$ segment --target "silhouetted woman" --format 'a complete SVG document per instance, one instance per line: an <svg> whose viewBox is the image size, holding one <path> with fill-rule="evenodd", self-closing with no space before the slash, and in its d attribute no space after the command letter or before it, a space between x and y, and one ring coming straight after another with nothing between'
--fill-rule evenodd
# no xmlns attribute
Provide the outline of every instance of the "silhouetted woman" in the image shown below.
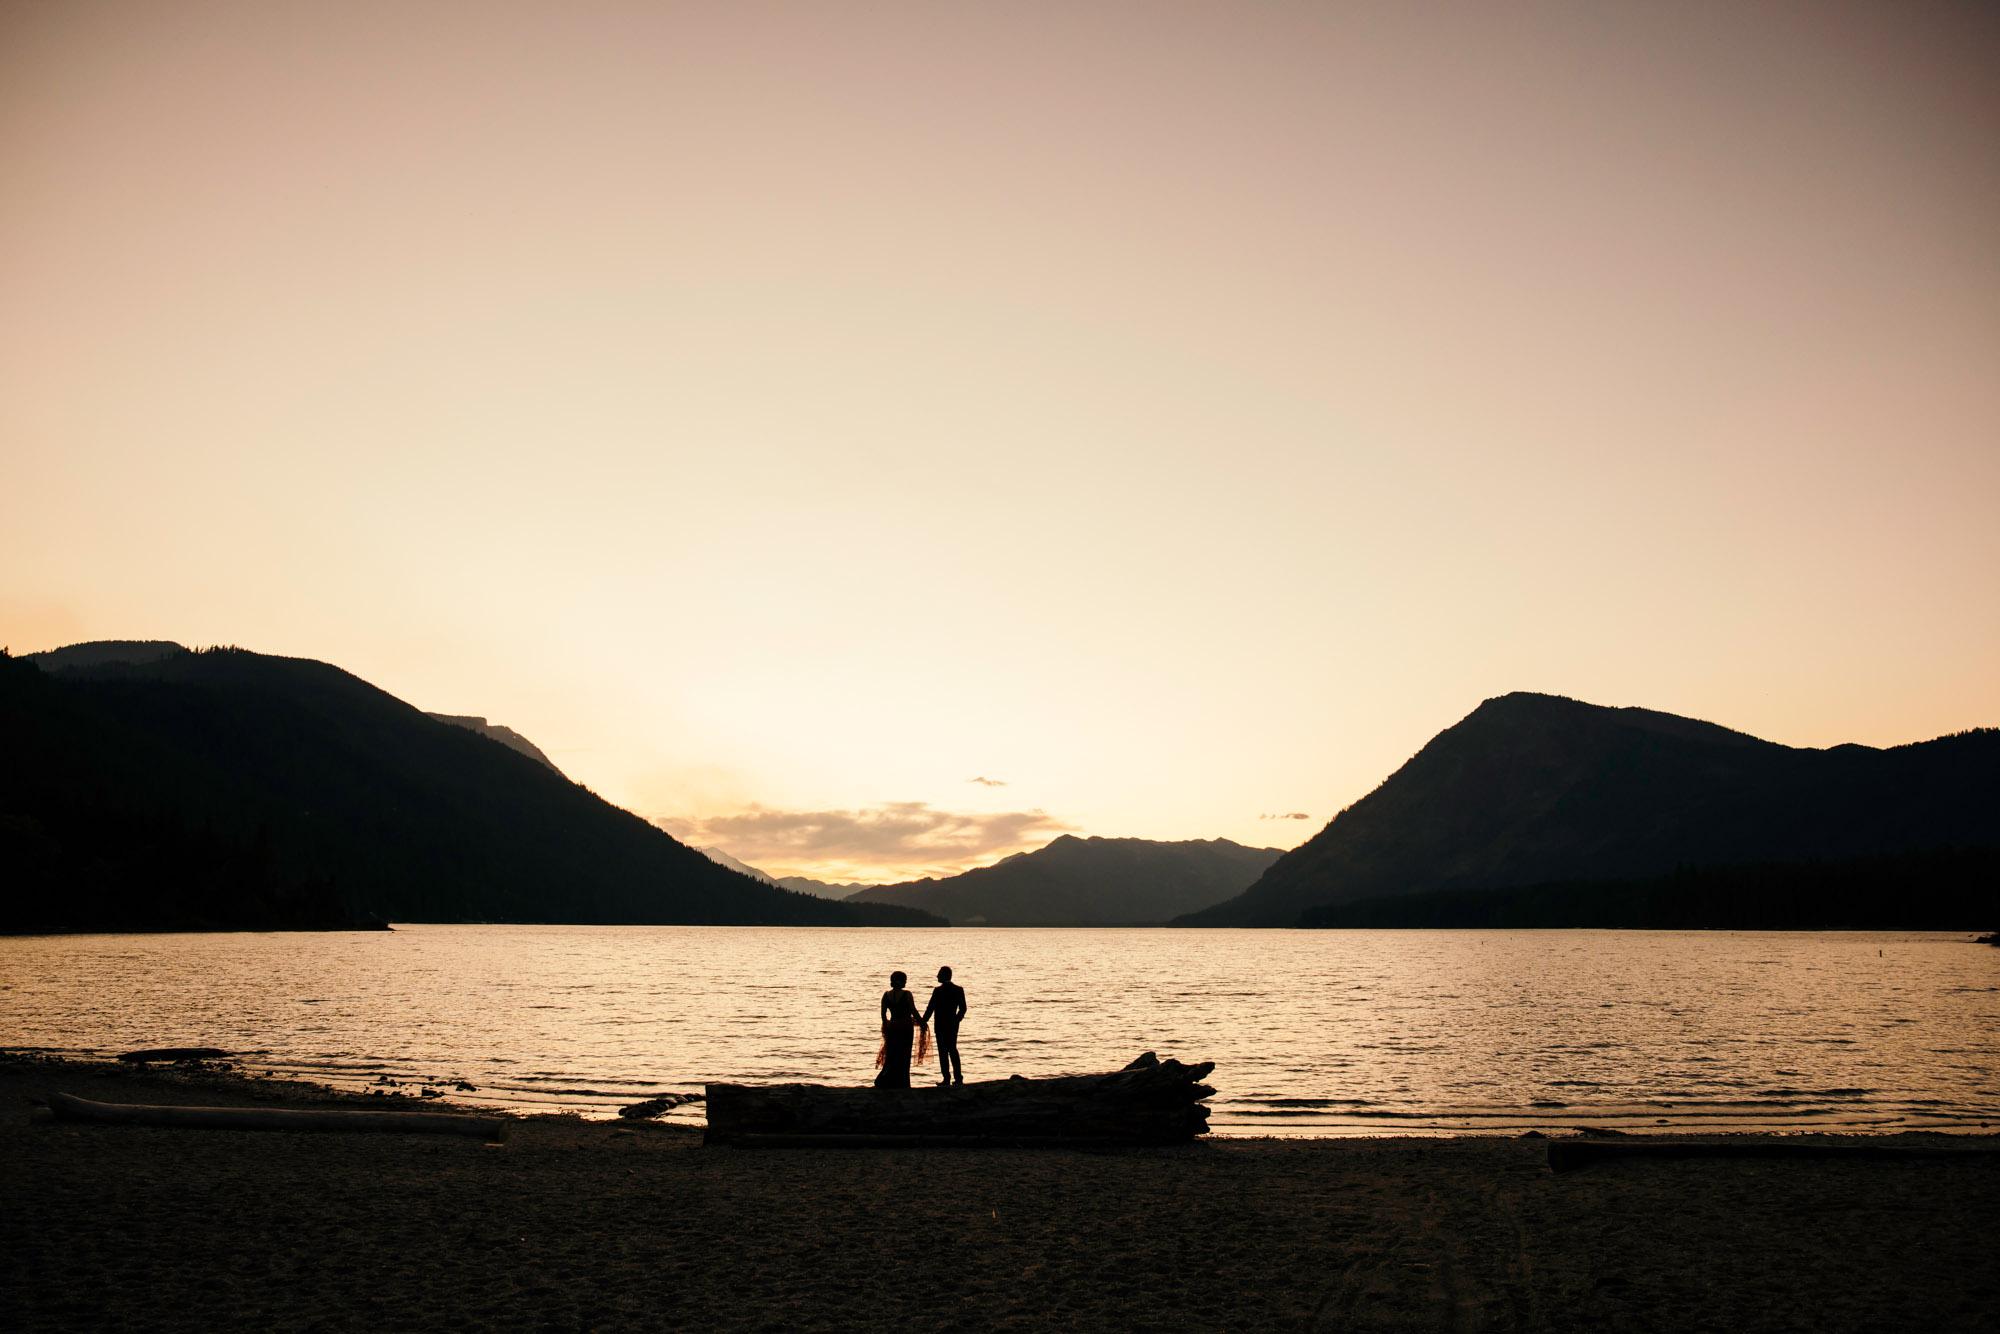
<svg viewBox="0 0 2000 1334"><path fill-rule="evenodd" d="M909 1088L913 1037L921 1027L913 997L905 988L906 974L898 970L890 976L890 990L884 993L880 1002L883 1040L877 1056L879 1071L874 1083L877 1088Z"/></svg>

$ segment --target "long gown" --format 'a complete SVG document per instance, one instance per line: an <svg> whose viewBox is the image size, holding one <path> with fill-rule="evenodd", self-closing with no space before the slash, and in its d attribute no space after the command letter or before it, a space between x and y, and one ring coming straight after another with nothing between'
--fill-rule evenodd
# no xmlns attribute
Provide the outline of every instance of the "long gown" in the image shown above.
<svg viewBox="0 0 2000 1334"><path fill-rule="evenodd" d="M913 1038L918 1025L918 1017L913 998L907 990L895 989L884 994L883 1003L890 1016L882 1025L883 1043L878 1059L881 1068L874 1081L874 1086L880 1088L911 1088L911 1059Z"/></svg>

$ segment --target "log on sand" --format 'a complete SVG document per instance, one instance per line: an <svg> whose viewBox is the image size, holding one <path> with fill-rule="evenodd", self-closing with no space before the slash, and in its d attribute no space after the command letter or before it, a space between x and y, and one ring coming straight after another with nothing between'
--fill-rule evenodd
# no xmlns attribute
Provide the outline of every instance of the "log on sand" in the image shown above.
<svg viewBox="0 0 2000 1334"><path fill-rule="evenodd" d="M358 1111L110 1104L94 1102L58 1092L49 1094L49 1111L55 1120L131 1125L234 1130L324 1131L456 1134L495 1140L503 1139L507 1123L503 1118L441 1113Z"/></svg>
<svg viewBox="0 0 2000 1334"><path fill-rule="evenodd" d="M987 1147L1103 1149L1124 1148L1150 1142L1123 1136L904 1134L774 1134L740 1133L710 1141L738 1148L816 1148L839 1149L876 1148L983 1148Z"/></svg>
<svg viewBox="0 0 2000 1334"><path fill-rule="evenodd" d="M1169 1144L1189 1142L1207 1130L1207 1109L1199 1104L1214 1091L1200 1082L1213 1068L1213 1063L1148 1062L1149 1056L1118 1072L1043 1079L1016 1078L939 1088L883 1089L790 1084L766 1086L706 1085L708 1124L704 1142L749 1147L833 1146L898 1147L915 1144Z"/></svg>

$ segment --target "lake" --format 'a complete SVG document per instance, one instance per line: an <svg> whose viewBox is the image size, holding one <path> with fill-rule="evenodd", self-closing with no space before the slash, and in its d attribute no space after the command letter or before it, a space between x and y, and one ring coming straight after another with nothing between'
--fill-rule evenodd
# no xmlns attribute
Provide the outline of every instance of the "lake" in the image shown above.
<svg viewBox="0 0 2000 1334"><path fill-rule="evenodd" d="M906 971L921 1005L938 965L950 964L969 995L961 1046L968 1080L1117 1069L1142 1051L1215 1063L1212 1125L1221 1134L1509 1133L1567 1127L1703 1130L1981 1130L2000 1125L2000 952L1959 934L1567 931L985 930L407 925L388 933L0 937L0 1046L96 1055L149 1046L215 1046L243 1053L245 1066L350 1086L473 1083L463 1102L611 1115L618 1106L714 1081L861 1084L873 1077L876 1001L892 968ZM698 1123L699 1103L673 1115Z"/></svg>

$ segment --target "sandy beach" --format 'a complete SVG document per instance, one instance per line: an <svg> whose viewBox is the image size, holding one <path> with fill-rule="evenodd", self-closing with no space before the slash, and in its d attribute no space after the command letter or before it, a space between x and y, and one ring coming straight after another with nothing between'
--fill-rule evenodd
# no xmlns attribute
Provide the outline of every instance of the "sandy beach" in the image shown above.
<svg viewBox="0 0 2000 1334"><path fill-rule="evenodd" d="M304 1086L16 1058L0 1063L0 1323L13 1331L136 1330L1038 1330L1992 1330L2000 1304L2000 1139L1907 1135L1866 1141L1953 1150L1953 1155L1899 1161L1625 1160L1556 1176L1535 1139L1238 1140L1118 1153L1005 1149L876 1151L704 1149L688 1130L549 1117L515 1119L505 1142L394 1134L300 1134L29 1123L32 1102L54 1090L108 1102L355 1106Z"/></svg>

